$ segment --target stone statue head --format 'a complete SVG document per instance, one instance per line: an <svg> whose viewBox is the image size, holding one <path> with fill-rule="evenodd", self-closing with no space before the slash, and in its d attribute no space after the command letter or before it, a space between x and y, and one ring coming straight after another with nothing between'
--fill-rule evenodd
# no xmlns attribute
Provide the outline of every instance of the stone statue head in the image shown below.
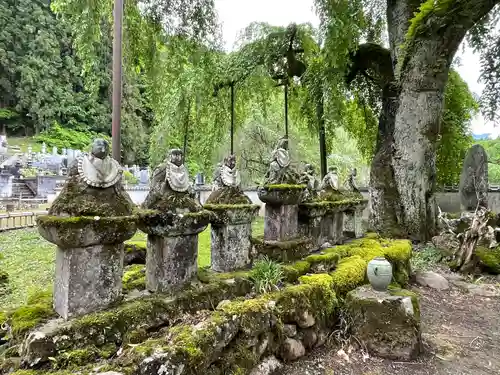
<svg viewBox="0 0 500 375"><path fill-rule="evenodd" d="M289 141L287 137L286 136L279 139L277 144L276 149L283 149L288 150Z"/></svg>
<svg viewBox="0 0 500 375"><path fill-rule="evenodd" d="M358 176L357 175L357 169L355 168L353 168L351 172L351 175L354 177Z"/></svg>
<svg viewBox="0 0 500 375"><path fill-rule="evenodd" d="M224 158L224 165L225 165L231 169L234 169L236 165L236 155L232 154Z"/></svg>
<svg viewBox="0 0 500 375"><path fill-rule="evenodd" d="M184 163L183 157L183 153L181 149L174 149L170 150L170 162L175 165L179 167L180 166Z"/></svg>
<svg viewBox="0 0 500 375"><path fill-rule="evenodd" d="M338 172L338 171L337 167L332 166L328 168L328 173L331 174L337 174Z"/></svg>
<svg viewBox="0 0 500 375"><path fill-rule="evenodd" d="M100 159L105 159L109 154L110 149L109 145L107 141L99 138L94 140L92 145L91 152L92 155Z"/></svg>
<svg viewBox="0 0 500 375"><path fill-rule="evenodd" d="M310 164L305 164L304 169L305 172L309 174L313 174L315 173L314 166Z"/></svg>

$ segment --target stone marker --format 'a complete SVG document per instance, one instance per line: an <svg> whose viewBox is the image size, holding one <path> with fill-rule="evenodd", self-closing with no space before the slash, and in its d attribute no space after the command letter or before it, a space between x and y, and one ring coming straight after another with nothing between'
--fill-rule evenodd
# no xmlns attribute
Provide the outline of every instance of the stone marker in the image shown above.
<svg viewBox="0 0 500 375"><path fill-rule="evenodd" d="M460 178L459 191L462 210L471 211L475 211L478 205L479 204L487 208L488 180L488 160L487 153L481 145L477 144L471 147L466 154Z"/></svg>
<svg viewBox="0 0 500 375"><path fill-rule="evenodd" d="M276 147L272 153L271 161L265 179L264 185L259 187L258 194L260 200L266 204L265 211L264 240L269 241L281 241L296 238L298 234L298 205L302 198L306 185L299 184L299 176L296 171L292 168L288 148L288 139L284 136L278 142Z"/></svg>
<svg viewBox="0 0 500 375"><path fill-rule="evenodd" d="M143 205L148 210L140 214L139 228L148 234L146 266L146 286L150 291L167 292L173 292L183 287L196 277L197 271L198 245L198 234L206 228L209 222L210 213L202 209L201 205L194 198L194 192L190 184L188 172L184 164L183 154L180 149L172 149L167 160L155 169L153 176L150 190Z"/></svg>
<svg viewBox="0 0 500 375"><path fill-rule="evenodd" d="M419 305L416 294L405 290L382 292L375 291L369 286L362 286L348 293L346 299L346 310L351 320L352 333L367 349L370 354L381 357L396 360L413 360L421 353L422 349Z"/></svg>
<svg viewBox="0 0 500 375"><path fill-rule="evenodd" d="M121 185L122 170L118 163L109 156L109 144L104 140L98 139L93 142L91 153L79 156L70 167L68 178L61 192L52 204L47 216L38 216L38 230L45 239L57 245L56 264L56 272L54 284L54 310L65 319L86 314L107 307L121 298L124 250L124 241L132 237L136 230L136 217L132 215L134 205Z"/></svg>
<svg viewBox="0 0 500 375"><path fill-rule="evenodd" d="M252 229L252 222L259 212L259 205L253 205L250 199L241 191L239 172L236 166L236 155L229 155L216 169L214 174L213 191L206 202L205 208L213 213L211 221L211 268L218 272L227 272L246 267L250 261Z"/></svg>

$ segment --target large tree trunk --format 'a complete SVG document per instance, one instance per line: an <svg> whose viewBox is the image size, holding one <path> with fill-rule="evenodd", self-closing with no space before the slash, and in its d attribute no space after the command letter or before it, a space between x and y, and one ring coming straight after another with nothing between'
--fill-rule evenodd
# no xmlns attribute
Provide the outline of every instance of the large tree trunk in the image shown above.
<svg viewBox="0 0 500 375"><path fill-rule="evenodd" d="M436 173L435 161L436 157L436 143L444 99L444 93L451 61L466 33L474 24L488 13L500 1L496 0L459 0L449 3L447 8L430 13L415 30L416 35L405 41L404 53L401 53L403 30L408 28L409 21L420 2L412 0L388 0L388 8L387 12L393 62L398 65L397 74L400 90L398 107L395 120L394 143L395 155L391 158L402 208L402 225L405 232L414 239L424 241L429 240L436 231L437 215L435 195ZM404 29L400 25L407 25Z"/></svg>
<svg viewBox="0 0 500 375"><path fill-rule="evenodd" d="M392 160L394 152L394 133L395 121L398 105L398 94L396 89L392 83L385 85L382 91L382 110L379 120L376 148L372 161L370 173L370 200L371 204L370 211L370 226L377 232L392 237L400 237L406 234L402 232L401 219L402 207L396 183Z"/></svg>

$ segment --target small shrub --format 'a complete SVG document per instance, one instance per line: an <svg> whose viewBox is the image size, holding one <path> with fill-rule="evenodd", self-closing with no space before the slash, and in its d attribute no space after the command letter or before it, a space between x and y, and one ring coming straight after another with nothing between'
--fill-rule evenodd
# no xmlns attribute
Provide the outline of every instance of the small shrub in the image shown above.
<svg viewBox="0 0 500 375"><path fill-rule="evenodd" d="M411 263L412 269L417 270L425 270L430 268L438 264L442 261L443 255L439 250L432 246L428 246L419 251L414 252L411 259Z"/></svg>
<svg viewBox="0 0 500 375"><path fill-rule="evenodd" d="M131 172L124 170L123 175L124 178L127 184L132 185L137 185L139 181Z"/></svg>
<svg viewBox="0 0 500 375"><path fill-rule="evenodd" d="M256 262L250 273L250 278L254 284L256 292L261 293L265 293L277 290L279 285L283 281L284 275L282 265L266 257Z"/></svg>

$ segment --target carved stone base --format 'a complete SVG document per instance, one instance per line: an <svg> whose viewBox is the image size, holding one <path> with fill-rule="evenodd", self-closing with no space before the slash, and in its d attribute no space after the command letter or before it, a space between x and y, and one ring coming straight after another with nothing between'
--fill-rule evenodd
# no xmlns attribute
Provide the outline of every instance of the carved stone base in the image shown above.
<svg viewBox="0 0 500 375"><path fill-rule="evenodd" d="M223 205L207 205L206 208L212 212L211 231L211 268L217 272L227 272L246 267L250 261L250 254L252 246L251 240L252 234L252 222L258 213L259 206L255 205Z"/></svg>
<svg viewBox="0 0 500 375"><path fill-rule="evenodd" d="M82 315L105 308L121 298L124 251L124 245L121 243L112 245L96 245L78 248L62 249L58 247L56 257L56 270L54 286L54 310L65 319Z"/></svg>
<svg viewBox="0 0 500 375"><path fill-rule="evenodd" d="M149 291L169 293L180 289L189 283L192 279L196 277L197 269L198 247L198 234L190 234L190 235L171 237L165 237L153 235L148 235L147 245L146 268L146 286Z"/></svg>
<svg viewBox="0 0 500 375"><path fill-rule="evenodd" d="M282 241L289 239L296 238L298 233L298 205L291 205L273 206L266 203L265 210L264 239L269 241L274 240Z"/></svg>
<svg viewBox="0 0 500 375"><path fill-rule="evenodd" d="M226 225L211 225L211 268L217 272L229 272L238 269L243 268L249 264L250 260L249 256L252 245L250 240L252 232L252 222L246 224Z"/></svg>
<svg viewBox="0 0 500 375"><path fill-rule="evenodd" d="M362 217L363 209L358 209L354 210L344 211L344 236L348 238L360 238L364 236L364 231L362 221Z"/></svg>

